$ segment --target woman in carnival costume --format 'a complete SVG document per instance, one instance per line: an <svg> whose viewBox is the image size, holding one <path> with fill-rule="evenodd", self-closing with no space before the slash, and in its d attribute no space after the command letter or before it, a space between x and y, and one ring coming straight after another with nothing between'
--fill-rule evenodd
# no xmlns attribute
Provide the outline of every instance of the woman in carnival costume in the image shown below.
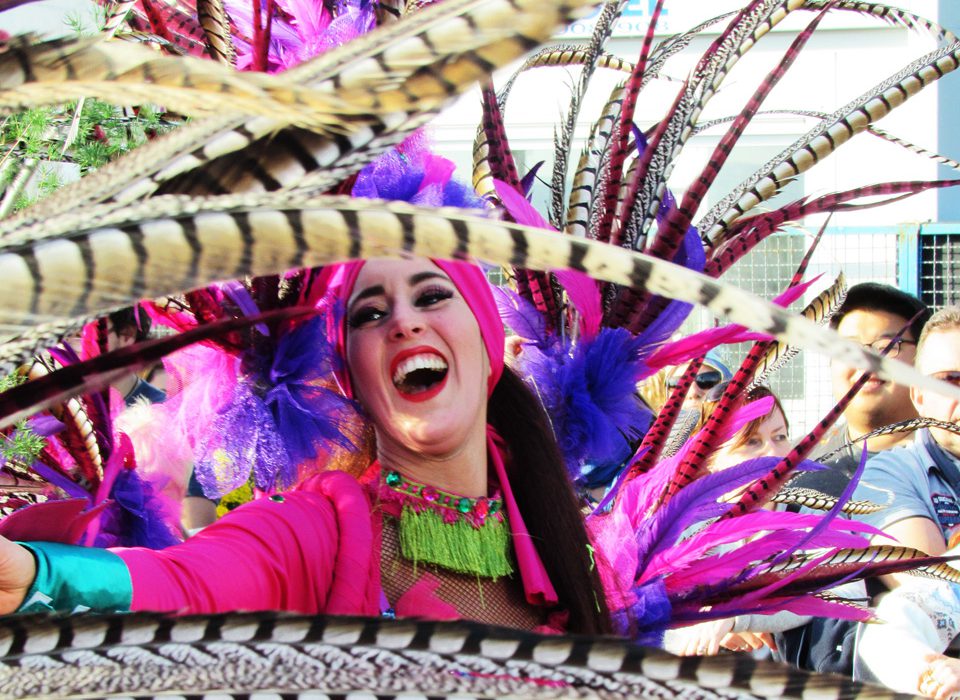
<svg viewBox="0 0 960 700"><path fill-rule="evenodd" d="M603 594L579 512L543 411L521 380L503 366L504 329L483 270L469 263L447 261L378 259L324 268L317 283L328 290L333 344L344 369L336 374L340 386L363 407L376 435L377 458L359 481L343 472L326 472L309 478L295 490L246 505L182 545L157 552L140 548L100 550L48 543L4 544L4 611L41 609L150 610L209 612L237 609L282 609L308 613L421 615L439 619L469 618L529 629L543 627L597 634L611 630ZM412 194L440 205L449 172L436 184L420 170ZM356 190L370 189L369 178L361 177ZM430 158L430 164L446 169L447 160ZM381 166L376 175L390 179Z"/></svg>
<svg viewBox="0 0 960 700"><path fill-rule="evenodd" d="M322 400L309 416L288 410L299 397L291 380L328 367L345 395L356 401L376 435L376 457L359 479L343 471L314 472L293 489L244 505L186 542L157 551L140 548L102 550L50 543L3 544L0 548L0 602L4 610L154 610L196 613L275 608L310 613L466 618L520 628L589 633L617 632L655 643L667 626L776 607L831 606L804 598L803 592L824 585L816 576L811 588L797 588L802 562L782 573L786 595L775 584L758 591L753 578L765 571L764 560L796 548L866 546L855 525L838 519L809 536L810 515L747 513L732 522L715 519L725 511L716 498L764 475L778 458L763 458L697 479L667 501L658 497L684 455L659 462L644 478L631 478L610 496L615 508L583 520L569 477L570 457L558 448L554 430L541 401L504 362L504 324L483 270L469 263L415 258L404 260L380 259L323 267L304 288L316 289L327 315L285 329L265 364L254 349L233 364L241 372L230 401L200 428L218 437L198 450L197 471L202 484L213 484L246 454L241 484L252 471L279 479L304 461L304 432L319 443L336 418L326 422L323 412L337 407ZM449 182L452 164L413 147L387 157L361 175L353 192L439 205L464 194ZM717 547L753 533L759 533L749 557L740 559L713 554ZM726 429L731 436L756 415L755 404L746 405ZM681 533L700 522L708 523L692 538L681 540ZM243 440L257 427L256 449ZM635 352L637 340L617 339ZM210 362L215 374L226 365Z"/></svg>

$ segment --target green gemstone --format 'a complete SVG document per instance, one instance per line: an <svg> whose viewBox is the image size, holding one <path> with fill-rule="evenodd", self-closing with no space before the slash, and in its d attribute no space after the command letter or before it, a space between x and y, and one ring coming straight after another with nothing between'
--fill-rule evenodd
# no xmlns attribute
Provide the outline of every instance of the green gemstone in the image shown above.
<svg viewBox="0 0 960 700"><path fill-rule="evenodd" d="M276 502L284 502L284 496L280 494L273 494L275 495L270 496L270 500Z"/></svg>
<svg viewBox="0 0 960 700"><path fill-rule="evenodd" d="M471 512L473 505L470 498L460 498L457 504L457 508L460 512L465 514Z"/></svg>
<svg viewBox="0 0 960 700"><path fill-rule="evenodd" d="M488 514L492 515L496 513L500 508L500 501L494 500L490 500L488 504Z"/></svg>
<svg viewBox="0 0 960 700"><path fill-rule="evenodd" d="M400 474L396 471L392 471L387 474L385 481L387 485L391 487L395 487L399 486L402 482L402 478Z"/></svg>

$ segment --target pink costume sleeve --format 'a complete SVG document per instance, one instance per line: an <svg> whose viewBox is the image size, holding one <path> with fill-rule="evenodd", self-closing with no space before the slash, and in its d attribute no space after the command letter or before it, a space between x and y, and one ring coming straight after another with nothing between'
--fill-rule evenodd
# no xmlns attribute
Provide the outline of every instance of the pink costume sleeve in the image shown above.
<svg viewBox="0 0 960 700"><path fill-rule="evenodd" d="M283 610L305 613L376 614L376 592L379 579L371 569L373 539L369 506L357 482L344 473L332 472L313 478L300 489L275 500L266 499L245 505L182 544L158 551L139 548L115 550L129 568L133 587L132 610L155 610L188 613L205 613L235 610Z"/></svg>

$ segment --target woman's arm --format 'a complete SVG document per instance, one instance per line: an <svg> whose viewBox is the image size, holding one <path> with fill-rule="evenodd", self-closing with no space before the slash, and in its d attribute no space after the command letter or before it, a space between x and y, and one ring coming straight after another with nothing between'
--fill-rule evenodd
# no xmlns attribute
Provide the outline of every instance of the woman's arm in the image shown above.
<svg viewBox="0 0 960 700"><path fill-rule="evenodd" d="M931 663L938 659L960 629L960 592L955 585L943 582L930 582L916 581L901 587L883 597L877 609L877 615L882 622L866 626L858 650L859 658L881 683L895 690L908 693L927 692L920 686L929 682Z"/></svg>
<svg viewBox="0 0 960 700"><path fill-rule="evenodd" d="M268 609L315 613L322 611L332 583L338 547L337 534L339 530L335 513L328 498L316 493L295 492L287 495L259 500L242 506L182 544L158 551L139 548L113 550L128 567L132 583L131 610L160 610L192 613Z"/></svg>
<svg viewBox="0 0 960 700"><path fill-rule="evenodd" d="M334 500L321 490L295 492L245 505L189 541L158 551L140 548L105 550L46 543L20 545L0 538L0 613L48 609L68 611L85 608L108 611L128 609L204 613L232 610L276 609L309 613L324 612L332 594L346 585L333 577L339 563L349 579L352 571L360 587L369 577L372 541L369 510L355 481L350 489L345 489L346 498ZM352 598L347 591L350 601L364 600L365 590ZM340 521L351 515L349 526ZM348 533L351 541L343 544Z"/></svg>
<svg viewBox="0 0 960 700"><path fill-rule="evenodd" d="M34 558L27 549L5 538L0 535L0 614L8 614L16 611L24 601L28 590L33 583L36 576L36 564Z"/></svg>

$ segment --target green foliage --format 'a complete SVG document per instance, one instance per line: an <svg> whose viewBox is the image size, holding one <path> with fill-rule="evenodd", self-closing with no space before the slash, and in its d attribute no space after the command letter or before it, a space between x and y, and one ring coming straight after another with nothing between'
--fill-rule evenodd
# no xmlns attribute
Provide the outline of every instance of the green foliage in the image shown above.
<svg viewBox="0 0 960 700"><path fill-rule="evenodd" d="M47 108L38 108L9 116L0 126L0 141L4 144L15 144L19 146L21 156L27 158L34 158L41 157L47 153L47 147L51 139L55 135L51 123L51 110Z"/></svg>
<svg viewBox="0 0 960 700"><path fill-rule="evenodd" d="M0 439L0 457L5 462L17 462L28 465L32 464L36 460L46 444L46 438L36 433L25 420L18 423L11 434ZM27 381L27 376L18 372L14 372L0 377L0 392L6 391Z"/></svg>
<svg viewBox="0 0 960 700"><path fill-rule="evenodd" d="M14 206L14 211L18 211L25 208L42 199L53 192L60 187L62 183L56 169L49 164L39 166L37 173L34 178L34 185L32 190L26 193L22 193L18 196Z"/></svg>
<svg viewBox="0 0 960 700"><path fill-rule="evenodd" d="M107 8L98 4L89 8L88 12L67 13L64 19L64 24L75 34L79 36L90 35L98 33L103 30L106 22Z"/></svg>
<svg viewBox="0 0 960 700"><path fill-rule="evenodd" d="M170 129L172 125L163 122L153 108L145 107L138 110L118 107L95 99L84 100L78 123L77 137L64 153L64 145L77 109L77 102L53 107L32 110L12 116L0 125L0 144L12 150L14 156L21 158L38 158L44 160L61 160L78 163L83 173L101 167L111 160L146 142L152 133L158 134Z"/></svg>
<svg viewBox="0 0 960 700"><path fill-rule="evenodd" d="M0 377L0 393L20 385L26 382L27 378L25 375L18 372L13 372Z"/></svg>
<svg viewBox="0 0 960 700"><path fill-rule="evenodd" d="M12 159L15 164L29 159L41 162L27 189L18 195L13 209L19 210L41 199L63 184L58 169L45 163L60 161L77 164L82 175L97 169L116 158L143 144L151 137L169 130L175 125L163 121L155 108L147 105L138 109L122 108L94 99L86 99L83 104L77 124L76 138L69 144L67 140L77 109L77 103L73 102L58 106L34 109L10 116L0 123L0 163ZM9 167L0 176L0 193L18 173L20 167Z"/></svg>
<svg viewBox="0 0 960 700"><path fill-rule="evenodd" d="M18 462L22 464L29 465L35 462L46 445L46 438L36 433L25 420L18 423L15 429L0 446L0 456L7 462Z"/></svg>

